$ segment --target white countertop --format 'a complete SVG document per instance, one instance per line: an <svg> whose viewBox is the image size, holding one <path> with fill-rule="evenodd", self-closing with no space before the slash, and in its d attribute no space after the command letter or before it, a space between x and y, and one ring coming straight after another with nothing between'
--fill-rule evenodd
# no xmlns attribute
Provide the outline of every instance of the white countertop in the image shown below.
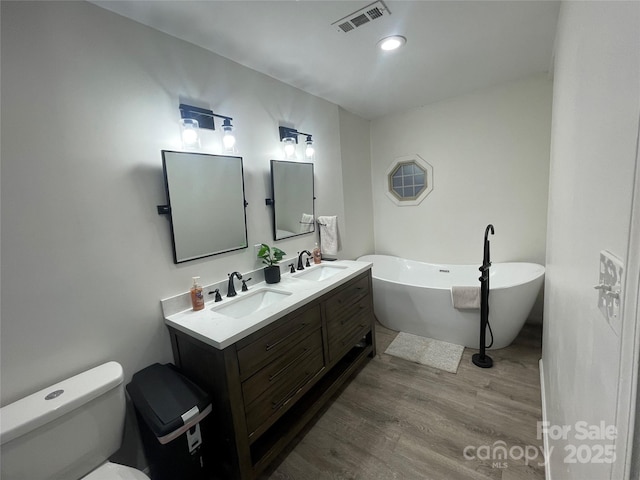
<svg viewBox="0 0 640 480"><path fill-rule="evenodd" d="M331 277L321 281L307 280L300 278L294 278L295 274L287 273L282 274L281 282L274 284L258 283L251 286L248 292L238 292L237 296L231 299L223 296L223 301L216 303L212 301L206 303L204 309L196 312L190 309L170 315L165 318L166 324L207 344L219 349L223 349L289 313L295 310L364 272L372 267L372 263L359 261L339 260L306 267L305 271L325 265L329 267L345 267ZM277 303L267 306L255 312L240 318L232 318L217 312L211 309L236 301L256 290L265 287L292 293Z"/></svg>

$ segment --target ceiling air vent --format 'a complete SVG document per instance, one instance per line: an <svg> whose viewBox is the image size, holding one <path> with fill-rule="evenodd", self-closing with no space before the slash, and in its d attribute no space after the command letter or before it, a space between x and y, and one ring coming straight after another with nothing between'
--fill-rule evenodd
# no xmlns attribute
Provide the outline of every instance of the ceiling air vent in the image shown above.
<svg viewBox="0 0 640 480"><path fill-rule="evenodd" d="M383 2L379 0L363 8L344 17L337 21L332 23L332 26L340 32L347 33L370 22L371 21L391 13Z"/></svg>

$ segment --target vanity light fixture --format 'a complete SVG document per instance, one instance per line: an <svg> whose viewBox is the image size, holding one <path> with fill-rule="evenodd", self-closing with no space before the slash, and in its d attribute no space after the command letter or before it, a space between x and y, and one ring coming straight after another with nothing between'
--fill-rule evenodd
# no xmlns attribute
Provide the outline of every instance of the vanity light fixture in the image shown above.
<svg viewBox="0 0 640 480"><path fill-rule="evenodd" d="M405 45L407 40L404 36L395 35L393 36L386 37L379 41L378 44L379 48L384 51L390 51L395 50Z"/></svg>
<svg viewBox="0 0 640 480"><path fill-rule="evenodd" d="M314 159L315 151L313 144L312 134L297 131L296 129L280 126L279 129L280 139L283 145L286 158L291 158L295 157L296 146L298 143L298 135L302 135L306 136L306 144L305 155L306 159L310 160Z"/></svg>
<svg viewBox="0 0 640 480"><path fill-rule="evenodd" d="M217 114L210 110L180 103L179 108L181 116L182 136L183 146L187 147L200 146L198 129L204 129L215 130L214 117L223 119L222 127L223 135L223 143L224 149L228 152L234 152L236 141L235 137L233 133L232 117L225 116ZM194 136L194 132L197 143L188 143Z"/></svg>

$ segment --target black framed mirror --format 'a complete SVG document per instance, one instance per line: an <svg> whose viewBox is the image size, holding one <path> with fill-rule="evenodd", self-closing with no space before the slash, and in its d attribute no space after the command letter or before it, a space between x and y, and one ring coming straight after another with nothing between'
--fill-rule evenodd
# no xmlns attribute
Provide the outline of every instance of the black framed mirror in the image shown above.
<svg viewBox="0 0 640 480"><path fill-rule="evenodd" d="M272 198L269 203L273 205L273 234L274 240L279 240L315 232L314 191L314 176L313 163L276 160L271 160L271 170Z"/></svg>
<svg viewBox="0 0 640 480"><path fill-rule="evenodd" d="M167 205L158 207L158 212L170 215L174 262L176 264L240 249L247 248L246 204L245 197L242 157L162 150L162 156Z"/></svg>

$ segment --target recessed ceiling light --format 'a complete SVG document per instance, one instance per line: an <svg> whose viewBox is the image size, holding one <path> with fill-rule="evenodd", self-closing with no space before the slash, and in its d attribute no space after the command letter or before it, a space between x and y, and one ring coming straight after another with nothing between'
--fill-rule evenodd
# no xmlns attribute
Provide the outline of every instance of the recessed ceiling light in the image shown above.
<svg viewBox="0 0 640 480"><path fill-rule="evenodd" d="M393 35L395 36L390 36L382 39L378 43L379 48L384 51L388 51L395 50L403 46L407 41L405 37L397 35Z"/></svg>

